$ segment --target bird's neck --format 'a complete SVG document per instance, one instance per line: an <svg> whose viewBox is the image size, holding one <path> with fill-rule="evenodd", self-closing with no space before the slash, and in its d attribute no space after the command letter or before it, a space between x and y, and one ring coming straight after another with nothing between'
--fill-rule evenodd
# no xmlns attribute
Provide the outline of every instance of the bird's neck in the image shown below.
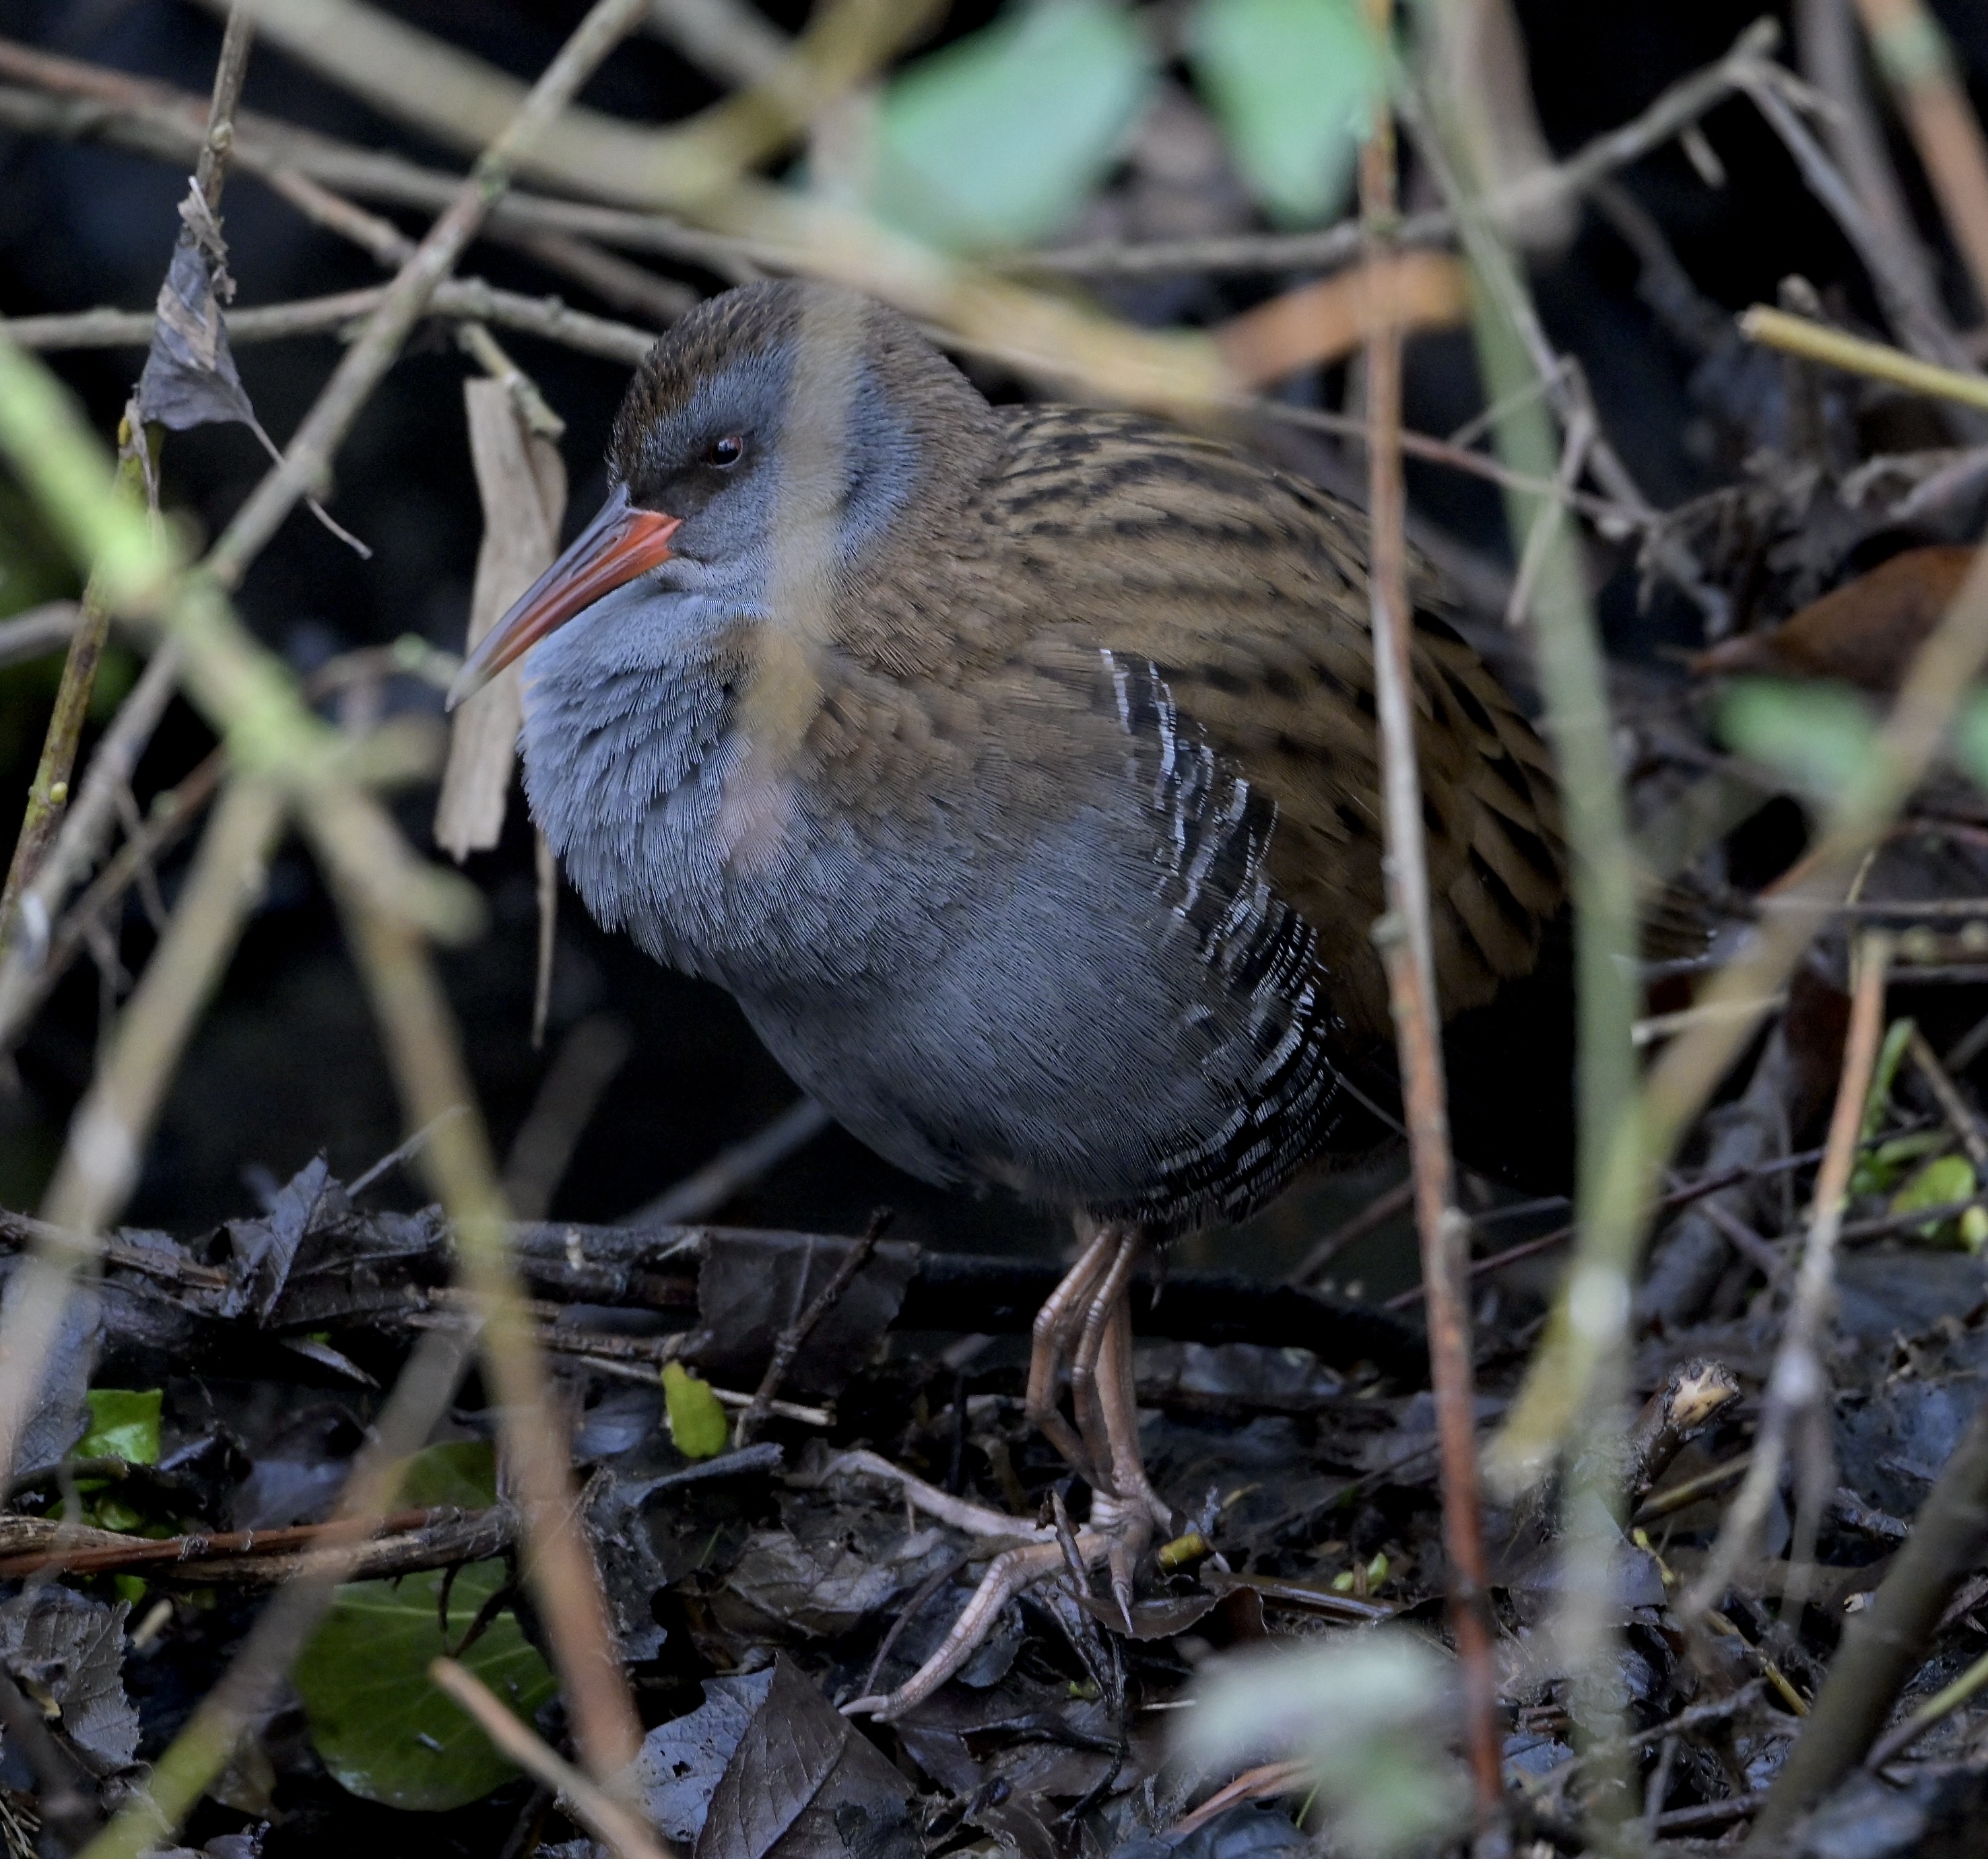
<svg viewBox="0 0 1988 1859"><path fill-rule="evenodd" d="M852 867L823 842L821 814L811 803L825 724L854 687L942 674L948 627L905 624L917 607L879 591L918 586L985 546L979 495L1000 456L1001 429L975 395L983 419L955 424L949 450L931 431L915 434L921 465L919 491L867 549L853 554L833 543L815 556L774 561L748 583L654 591L643 615L596 607L546 639L527 661L525 680L525 777L533 813L583 900L605 928L623 928L658 959L732 985L735 957L760 958L776 943L822 957L861 928L862 912L839 891Z"/></svg>

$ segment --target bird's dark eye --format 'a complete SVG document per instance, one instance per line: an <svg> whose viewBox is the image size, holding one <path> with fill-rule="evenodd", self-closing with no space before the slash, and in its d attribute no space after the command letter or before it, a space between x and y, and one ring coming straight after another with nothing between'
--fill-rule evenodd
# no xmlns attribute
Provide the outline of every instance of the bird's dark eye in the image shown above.
<svg viewBox="0 0 1988 1859"><path fill-rule="evenodd" d="M729 469L736 465L745 457L746 445L745 437L739 434L729 434L715 440L707 448L704 455L704 462L718 469Z"/></svg>

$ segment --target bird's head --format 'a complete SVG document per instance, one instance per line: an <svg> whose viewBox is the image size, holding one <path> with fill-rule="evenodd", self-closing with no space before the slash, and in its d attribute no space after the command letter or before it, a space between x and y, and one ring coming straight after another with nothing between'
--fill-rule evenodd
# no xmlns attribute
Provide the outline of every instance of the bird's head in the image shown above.
<svg viewBox="0 0 1988 1859"><path fill-rule="evenodd" d="M470 654L449 695L451 708L555 630L624 589L617 610L672 593L717 594L738 611L761 610L800 573L832 583L858 577L892 546L905 546L979 465L993 432L992 411L975 390L903 318L850 292L818 284L778 280L732 290L700 304L656 345L631 384L617 419L610 451L611 493L591 522Z"/></svg>

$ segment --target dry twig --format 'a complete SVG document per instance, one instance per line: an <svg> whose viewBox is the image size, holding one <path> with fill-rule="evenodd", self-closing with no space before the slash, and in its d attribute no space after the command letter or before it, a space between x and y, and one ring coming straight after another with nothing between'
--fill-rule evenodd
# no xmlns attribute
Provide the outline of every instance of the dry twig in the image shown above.
<svg viewBox="0 0 1988 1859"><path fill-rule="evenodd" d="M1988 310L1988 147L1939 23L1923 0L1856 0L1880 69L1893 90L1952 233L1973 278L1978 303Z"/></svg>
<svg viewBox="0 0 1988 1859"><path fill-rule="evenodd" d="M559 1756L465 1668L448 1658L437 1658L428 1668L431 1680L475 1721L499 1751L548 1788L554 1789L588 1830L612 1847L621 1859L666 1859L671 1850L630 1810Z"/></svg>
<svg viewBox="0 0 1988 1859"><path fill-rule="evenodd" d="M1489 1820L1503 1801L1496 1685L1482 1527L1466 1278L1469 1224L1456 1207L1434 967L1426 850L1414 711L1414 679L1405 532L1406 504L1400 444L1402 328L1390 320L1373 328L1366 345L1371 536L1370 600L1384 813L1387 914L1373 930L1384 960L1398 1052L1428 1324L1441 1458L1445 1547L1449 1561L1449 1618L1463 1671L1466 1741L1480 1820ZM1395 212L1396 148L1391 113L1379 109L1361 159L1361 207L1369 233L1368 266L1383 265ZM1369 22L1383 42L1391 36L1393 0L1370 0Z"/></svg>
<svg viewBox="0 0 1988 1859"><path fill-rule="evenodd" d="M1747 1475L1701 1572L1678 1604L1688 1620L1714 1606L1752 1545L1773 1497L1791 1439L1816 1427L1828 1382L1818 1354L1821 1330L1834 1287L1834 1258L1880 1039L1890 950L1883 933L1873 931L1863 939L1838 1090L1797 1283L1770 1379ZM1802 1509L1814 1513L1821 1495L1805 1489Z"/></svg>
<svg viewBox="0 0 1988 1859"><path fill-rule="evenodd" d="M1863 1759L1875 1742L1901 1688L1918 1665L1949 1598L1988 1548L1988 1406L1979 1410L1949 1457L1868 1608L1852 1617L1804 1729L1776 1776L1745 1851L1759 1855L1777 1850L1778 1839L1797 1817Z"/></svg>
<svg viewBox="0 0 1988 1859"><path fill-rule="evenodd" d="M867 1262L892 1218L890 1209L880 1208L873 1212L863 1234L844 1253L830 1278L798 1317L781 1330L759 1384L735 1426L733 1444L735 1451L749 1445L769 1411L774 1398L799 1351Z"/></svg>

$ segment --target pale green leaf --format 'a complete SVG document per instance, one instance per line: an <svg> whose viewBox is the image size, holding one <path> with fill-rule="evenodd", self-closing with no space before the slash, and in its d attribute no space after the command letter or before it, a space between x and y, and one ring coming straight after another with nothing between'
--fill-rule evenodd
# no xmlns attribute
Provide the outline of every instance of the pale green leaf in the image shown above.
<svg viewBox="0 0 1988 1859"><path fill-rule="evenodd" d="M1386 79L1384 56L1356 0L1199 0L1188 22L1187 44L1198 84L1222 127L1242 176L1275 219L1290 225L1317 223L1334 215L1347 200L1357 150Z"/></svg>
<svg viewBox="0 0 1988 1859"><path fill-rule="evenodd" d="M1895 1214L1908 1214L1926 1208L1946 1206L1972 1198L1978 1188L1975 1171L1969 1158L1958 1154L1939 1157L1925 1164L1905 1182L1890 1201L1890 1211ZM1939 1222L1929 1221L1919 1229L1922 1237L1931 1238L1938 1232Z"/></svg>
<svg viewBox="0 0 1988 1859"><path fill-rule="evenodd" d="M1127 10L1106 0L1036 0L906 69L887 90L877 110L871 203L883 218L945 248L972 251L1025 245L1050 236L1065 224L1104 177L1149 93L1155 60L1142 34Z"/></svg>
<svg viewBox="0 0 1988 1859"><path fill-rule="evenodd" d="M76 1460L118 1458L134 1465L156 1465L160 1455L162 1390L90 1389L86 1396L90 1417L89 1429L70 1451L69 1457Z"/></svg>
<svg viewBox="0 0 1988 1859"><path fill-rule="evenodd" d="M662 1374L668 1422L673 1444L687 1458L695 1460L712 1458L725 1450L729 1438L729 1422L709 1384L688 1372L681 1364L673 1361L664 1364Z"/></svg>

